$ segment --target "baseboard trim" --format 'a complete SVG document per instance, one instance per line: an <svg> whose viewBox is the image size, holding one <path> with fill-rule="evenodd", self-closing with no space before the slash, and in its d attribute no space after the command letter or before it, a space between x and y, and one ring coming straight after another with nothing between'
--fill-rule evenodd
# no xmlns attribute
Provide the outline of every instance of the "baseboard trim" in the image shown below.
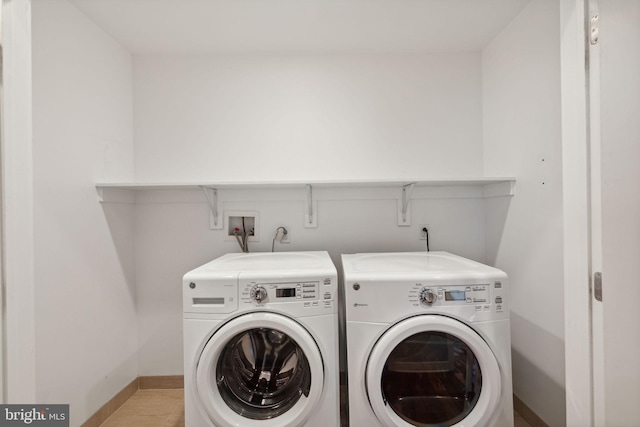
<svg viewBox="0 0 640 427"><path fill-rule="evenodd" d="M138 378L139 383L139 389L179 389L184 388L184 375L175 375L173 376L144 376Z"/></svg>
<svg viewBox="0 0 640 427"><path fill-rule="evenodd" d="M132 396L137 391L141 389L177 389L184 388L184 378L181 374L174 376L152 376L138 377L126 386L96 412L85 422L80 427L98 427L103 423Z"/></svg>
<svg viewBox="0 0 640 427"><path fill-rule="evenodd" d="M523 402L514 394L513 399L514 410L532 427L549 427L536 413Z"/></svg>
<svg viewBox="0 0 640 427"><path fill-rule="evenodd" d="M85 422L80 427L98 427L103 423L138 390L138 379L136 378L126 386L104 405Z"/></svg>

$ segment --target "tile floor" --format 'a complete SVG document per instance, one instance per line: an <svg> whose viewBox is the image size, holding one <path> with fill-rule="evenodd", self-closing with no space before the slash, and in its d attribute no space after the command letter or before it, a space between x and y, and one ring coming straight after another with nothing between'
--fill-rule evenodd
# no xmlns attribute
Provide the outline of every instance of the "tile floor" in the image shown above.
<svg viewBox="0 0 640 427"><path fill-rule="evenodd" d="M171 389L169 390L139 390L128 400L110 417L102 424L102 427L184 427L184 412L183 389ZM515 427L530 427L516 412L515 417Z"/></svg>

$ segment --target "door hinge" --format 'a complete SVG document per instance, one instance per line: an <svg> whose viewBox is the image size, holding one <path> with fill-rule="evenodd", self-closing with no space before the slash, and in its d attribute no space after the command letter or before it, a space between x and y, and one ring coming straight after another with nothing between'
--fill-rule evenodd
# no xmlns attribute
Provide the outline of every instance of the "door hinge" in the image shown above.
<svg viewBox="0 0 640 427"><path fill-rule="evenodd" d="M591 16L589 28L590 26L590 45L594 45L598 44L599 40L599 16L596 12L592 17Z"/></svg>
<svg viewBox="0 0 640 427"><path fill-rule="evenodd" d="M594 296L597 301L602 302L602 273L600 272L595 272L594 275Z"/></svg>

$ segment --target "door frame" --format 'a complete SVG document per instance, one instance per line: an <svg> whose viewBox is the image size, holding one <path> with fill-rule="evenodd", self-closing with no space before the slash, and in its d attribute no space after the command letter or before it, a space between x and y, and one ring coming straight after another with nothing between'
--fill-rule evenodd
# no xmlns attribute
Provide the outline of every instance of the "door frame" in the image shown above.
<svg viewBox="0 0 640 427"><path fill-rule="evenodd" d="M588 78L585 66L587 58L586 27L588 12L588 0L560 0L561 29L561 98L562 120L563 192L564 284L566 419L567 426L586 427L593 426L593 359L591 329L592 306L591 301L591 198L590 179L591 175L590 160L587 82Z"/></svg>
<svg viewBox="0 0 640 427"><path fill-rule="evenodd" d="M34 224L32 134L31 0L2 0L3 98L2 137L0 144L2 199L1 211L2 223L2 254L3 340L3 403L36 403L35 311Z"/></svg>
<svg viewBox="0 0 640 427"><path fill-rule="evenodd" d="M636 1L620 0L587 0L586 33L591 34L590 23L595 29L607 31L600 40L587 40L588 141L590 152L590 186L591 276L594 283L596 272L603 272L608 287L598 299L594 284L591 298L593 425L598 426L629 424L638 419L640 412L630 396L634 396L640 371L636 368L640 347L627 337L637 332L639 323L634 304L639 295L632 279L636 275L634 262L640 253L640 246L634 236L640 225L638 218L639 209L637 161L640 152L634 143L638 137L637 118L640 113L637 72L640 67L640 58L637 53L637 42L640 38L637 24L640 8Z"/></svg>
<svg viewBox="0 0 640 427"><path fill-rule="evenodd" d="M595 299L593 289L594 273L603 271L602 220L602 175L601 154L601 119L600 96L600 45L589 40L586 42L587 98L587 125L589 156L589 189L590 203L589 207L590 221L590 270L591 332L592 418L592 426L606 426L605 403L604 340L603 305ZM598 15L599 11L598 0L586 0L585 29L587 36L591 18Z"/></svg>

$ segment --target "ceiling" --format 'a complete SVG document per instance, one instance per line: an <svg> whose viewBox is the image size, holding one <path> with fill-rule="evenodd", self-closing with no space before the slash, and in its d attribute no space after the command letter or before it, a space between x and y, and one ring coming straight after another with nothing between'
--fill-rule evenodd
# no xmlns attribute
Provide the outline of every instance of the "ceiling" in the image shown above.
<svg viewBox="0 0 640 427"><path fill-rule="evenodd" d="M91 19L135 54L205 54L228 53L349 53L412 52L462 52L480 50L523 9L530 0L69 0Z"/></svg>

